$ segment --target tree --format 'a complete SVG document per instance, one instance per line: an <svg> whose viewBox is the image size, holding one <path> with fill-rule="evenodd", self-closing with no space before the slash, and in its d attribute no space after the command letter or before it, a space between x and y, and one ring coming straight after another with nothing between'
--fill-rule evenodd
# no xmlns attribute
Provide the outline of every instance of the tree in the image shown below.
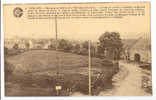
<svg viewBox="0 0 156 100"><path fill-rule="evenodd" d="M73 45L71 43L67 43L67 44L68 45L64 46L64 50L68 52L69 52L73 49Z"/></svg>
<svg viewBox="0 0 156 100"><path fill-rule="evenodd" d="M74 47L73 46L74 50L74 54L75 53L79 54L80 52L80 44L76 43Z"/></svg>
<svg viewBox="0 0 156 100"><path fill-rule="evenodd" d="M80 50L80 54L84 55L88 55L88 41L84 41L82 44L82 48Z"/></svg>
<svg viewBox="0 0 156 100"><path fill-rule="evenodd" d="M73 45L66 40L62 39L61 39L59 43L59 44L58 48L67 52L69 52L73 47Z"/></svg>
<svg viewBox="0 0 156 100"><path fill-rule="evenodd" d="M120 34L117 32L106 32L99 37L100 45L99 49L102 50L105 56L113 59L119 59L121 54L123 44L122 43L122 39L121 41Z"/></svg>
<svg viewBox="0 0 156 100"><path fill-rule="evenodd" d="M74 47L77 51L78 50L80 49L80 44L77 43Z"/></svg>
<svg viewBox="0 0 156 100"><path fill-rule="evenodd" d="M13 47L13 49L17 50L18 48L19 50L19 46L16 42Z"/></svg>
<svg viewBox="0 0 156 100"><path fill-rule="evenodd" d="M67 40L61 39L59 42L58 47L59 49L63 49L64 51L64 49L67 45Z"/></svg>
<svg viewBox="0 0 156 100"><path fill-rule="evenodd" d="M82 43L82 47L86 49L88 49L88 41L86 41Z"/></svg>
<svg viewBox="0 0 156 100"><path fill-rule="evenodd" d="M90 45L90 48L91 56L95 56L96 54L96 47L92 45Z"/></svg>
<svg viewBox="0 0 156 100"><path fill-rule="evenodd" d="M30 48L30 44L27 42L26 41L25 45L28 50Z"/></svg>
<svg viewBox="0 0 156 100"><path fill-rule="evenodd" d="M49 50L54 50L55 48L56 47L52 44L48 45L48 47Z"/></svg>
<svg viewBox="0 0 156 100"><path fill-rule="evenodd" d="M88 55L88 48L89 44L88 41L84 41L82 44L81 54ZM91 56L95 56L96 54L96 47L92 44L94 43L90 44L90 50Z"/></svg>

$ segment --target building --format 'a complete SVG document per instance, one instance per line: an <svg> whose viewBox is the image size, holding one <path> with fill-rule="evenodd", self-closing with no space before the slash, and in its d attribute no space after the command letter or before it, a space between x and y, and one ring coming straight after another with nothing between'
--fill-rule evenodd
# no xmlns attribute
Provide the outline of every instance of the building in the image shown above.
<svg viewBox="0 0 156 100"><path fill-rule="evenodd" d="M9 49L12 49L15 44L18 44L18 47L21 49L25 49L26 47L26 45L25 45L27 42L27 40L18 38L19 39L5 39L4 44L5 47Z"/></svg>
<svg viewBox="0 0 156 100"><path fill-rule="evenodd" d="M123 57L127 60L135 61L136 62L140 62L151 63L151 43L150 39L144 38L139 38L130 42L132 44L130 45L125 46L125 52L124 56L126 57Z"/></svg>

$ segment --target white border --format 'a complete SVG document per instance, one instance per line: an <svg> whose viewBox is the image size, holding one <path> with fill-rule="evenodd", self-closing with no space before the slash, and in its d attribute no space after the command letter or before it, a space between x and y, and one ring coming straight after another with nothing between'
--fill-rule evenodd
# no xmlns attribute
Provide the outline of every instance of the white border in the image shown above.
<svg viewBox="0 0 156 100"><path fill-rule="evenodd" d="M155 11L156 9L156 5L153 4L156 4L156 0L2 0L1 3L1 16L2 14L1 21L1 39L2 41L0 42L1 44L1 55L2 53L1 60L1 91L2 100L34 100L38 99L39 100L52 100L50 99L57 100L74 100L72 99L79 100L87 99L90 100L123 100L156 100L156 62L153 60L156 59L156 52L153 51L156 51L156 45L153 43L156 43L156 39L153 38L156 37L156 15ZM137 1L151 1L151 28L152 46L152 64L153 80L153 96L148 96L150 97L144 96L140 96L136 97L132 96L128 97L128 96L123 97L119 96L109 97L111 96L103 97L5 97L4 94L4 61L4 52L3 48L4 44L4 41L3 36L4 38L3 29L3 4L16 4L39 3L59 3L82 2L130 2L128 1L132 2Z"/></svg>
<svg viewBox="0 0 156 100"><path fill-rule="evenodd" d="M78 2L132 2L141 1L139 2L148 1L152 1L150 0L2 0L3 2L3 3L7 4L5 3L10 4L16 4L21 3L19 4L24 3L70 3L73 2L71 3Z"/></svg>

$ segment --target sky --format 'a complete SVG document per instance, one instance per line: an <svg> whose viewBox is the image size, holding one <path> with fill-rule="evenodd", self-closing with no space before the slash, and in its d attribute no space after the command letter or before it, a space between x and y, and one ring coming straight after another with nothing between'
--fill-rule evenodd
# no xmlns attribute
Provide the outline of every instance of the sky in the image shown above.
<svg viewBox="0 0 156 100"><path fill-rule="evenodd" d="M145 15L146 16L138 16L140 17L134 16L119 18L114 18L94 19L58 19L57 22L58 38L70 39L75 40L90 40L97 41L100 36L105 32L107 31L112 32L119 32L121 36L121 38L138 38L141 36L145 37L149 37L150 35L150 18L149 5L146 4ZM14 17L13 14L13 9L16 7L20 7L24 9L28 7L34 6L34 5L14 5L8 6L10 5L5 5L4 8L4 17L3 15L4 21L3 19L4 25L4 34L5 38L23 37L26 38L55 38L55 20L53 19L32 19L34 20L27 19L27 17L25 13L23 13L23 16L19 18ZM59 5L54 5L57 6L61 6ZM35 6L39 6L40 5L36 5ZM53 5L49 5L47 6L51 6ZM60 5L63 6L65 5Z"/></svg>

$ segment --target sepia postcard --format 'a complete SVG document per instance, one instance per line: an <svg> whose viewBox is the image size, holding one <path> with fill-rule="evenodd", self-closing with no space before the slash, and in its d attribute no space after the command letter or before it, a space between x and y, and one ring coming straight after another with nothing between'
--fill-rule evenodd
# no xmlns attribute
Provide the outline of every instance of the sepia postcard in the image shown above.
<svg viewBox="0 0 156 100"><path fill-rule="evenodd" d="M5 96L152 96L152 78L151 55L150 10L150 2L118 2L104 3L63 3L31 4L4 4L3 7L4 55L4 68Z"/></svg>

